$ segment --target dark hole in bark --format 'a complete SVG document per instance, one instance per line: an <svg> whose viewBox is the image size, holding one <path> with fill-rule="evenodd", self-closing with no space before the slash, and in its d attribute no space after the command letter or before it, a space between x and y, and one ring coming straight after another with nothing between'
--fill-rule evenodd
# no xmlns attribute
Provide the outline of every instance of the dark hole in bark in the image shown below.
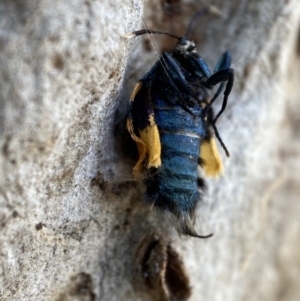
<svg viewBox="0 0 300 301"><path fill-rule="evenodd" d="M168 245L167 252L167 263L165 276L167 285L171 295L174 300L186 300L190 297L191 293L191 289L189 285L189 279L185 271L183 270L184 266L182 261L180 257L176 251L169 246Z"/></svg>
<svg viewBox="0 0 300 301"><path fill-rule="evenodd" d="M150 234L143 239L138 248L136 256L138 263L134 281L135 285L139 290L143 287L143 292L152 296L153 300L166 301L171 301L175 300L182 301L188 300L191 294L191 289L189 283L189 278L187 274L181 257L161 235L155 234ZM143 286L139 285L142 278Z"/></svg>

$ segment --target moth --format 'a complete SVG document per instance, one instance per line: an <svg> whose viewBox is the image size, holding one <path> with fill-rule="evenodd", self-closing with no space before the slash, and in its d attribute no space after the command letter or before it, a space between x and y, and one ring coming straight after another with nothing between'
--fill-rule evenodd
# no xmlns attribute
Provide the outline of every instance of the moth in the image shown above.
<svg viewBox="0 0 300 301"><path fill-rule="evenodd" d="M205 190L205 181L199 174L199 167L203 169L205 176L210 177L216 177L223 173L223 164L217 149L215 136L229 158L229 153L219 134L216 124L217 120L226 108L228 97L232 89L234 81L234 71L231 67L231 54L227 50L219 59L212 74L206 63L197 52L195 43L188 38L193 23L212 7L200 11L193 18L184 37L180 37L166 32L144 29L129 34L130 37L139 36L145 34L162 34L170 36L178 40L177 46L171 53L163 52L159 59L147 74L137 82L130 97L128 108L127 128L138 149L139 158L133 170L134 175L138 178L142 178L146 187L145 200L176 220L176 226L179 233L196 237L206 238L212 235L199 235L194 228L196 206L202 198ZM217 98L223 92L222 106L218 114L214 115L212 106ZM211 99L209 92L215 86L219 87Z"/></svg>

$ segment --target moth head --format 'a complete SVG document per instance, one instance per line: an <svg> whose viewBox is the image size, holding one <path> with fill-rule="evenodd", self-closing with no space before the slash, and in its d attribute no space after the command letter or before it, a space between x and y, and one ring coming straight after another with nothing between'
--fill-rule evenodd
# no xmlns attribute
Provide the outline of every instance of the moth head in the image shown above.
<svg viewBox="0 0 300 301"><path fill-rule="evenodd" d="M180 39L175 50L176 51L182 53L187 53L196 52L196 44L193 42L189 40L185 37L184 37Z"/></svg>

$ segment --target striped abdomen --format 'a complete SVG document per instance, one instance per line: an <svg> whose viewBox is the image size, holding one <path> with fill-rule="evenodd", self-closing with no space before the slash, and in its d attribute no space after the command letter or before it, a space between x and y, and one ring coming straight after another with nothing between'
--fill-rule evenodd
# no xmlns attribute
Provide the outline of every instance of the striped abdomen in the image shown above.
<svg viewBox="0 0 300 301"><path fill-rule="evenodd" d="M162 166L146 179L147 191L147 197L150 201L154 202L155 206L172 213L179 217L187 214L191 216L200 197L199 189L204 187L201 181L199 187L198 174L198 164L201 141L206 133L206 129L203 118L201 116L202 109L199 105L195 108L190 108L194 115L184 110L181 106L167 105L161 101L157 101L154 105L155 116L155 120L159 130L162 151L161 156Z"/></svg>

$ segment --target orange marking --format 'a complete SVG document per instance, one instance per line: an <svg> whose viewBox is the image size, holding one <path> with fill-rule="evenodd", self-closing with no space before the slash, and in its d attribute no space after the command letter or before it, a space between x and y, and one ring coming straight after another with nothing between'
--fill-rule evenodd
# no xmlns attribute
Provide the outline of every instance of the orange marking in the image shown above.
<svg viewBox="0 0 300 301"><path fill-rule="evenodd" d="M133 102L137 94L141 88L142 86L142 82L138 82L135 86L132 93L130 97L130 101Z"/></svg>
<svg viewBox="0 0 300 301"><path fill-rule="evenodd" d="M217 177L224 172L224 169L221 158L217 149L216 143L214 138L212 138L208 141L204 141L201 143L200 152L200 158L204 161L203 168L206 176L209 177Z"/></svg>
<svg viewBox="0 0 300 301"><path fill-rule="evenodd" d="M143 131L139 131L140 136L143 142L145 143L147 151L148 158L147 163L147 169L153 167L157 168L162 165L161 164L161 147L160 138L159 134L158 129L154 120L154 116L153 114L149 116L150 126L146 127Z"/></svg>
<svg viewBox="0 0 300 301"><path fill-rule="evenodd" d="M139 155L139 159L132 172L138 177L142 171L146 168L148 169L152 167L158 168L161 164L161 147L159 133L154 118L153 114L149 116L149 121L150 125L143 130L139 130L140 138L135 134L133 126L133 120L128 117L126 127L130 134L132 138L136 143L138 149ZM130 97L130 101L133 102L137 94L142 87L142 83L138 82L135 87Z"/></svg>

